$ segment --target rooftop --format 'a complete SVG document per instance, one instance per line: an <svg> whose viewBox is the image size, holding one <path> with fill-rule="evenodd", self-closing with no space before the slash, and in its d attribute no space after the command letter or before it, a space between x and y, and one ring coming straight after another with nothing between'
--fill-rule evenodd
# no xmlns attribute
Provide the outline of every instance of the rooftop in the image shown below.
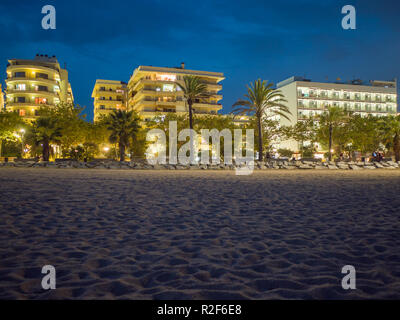
<svg viewBox="0 0 400 320"><path fill-rule="evenodd" d="M32 59L10 59L8 64L7 67L11 65L20 65L22 66L27 65L34 65L47 67L55 70L60 71L60 66L57 59L55 55L51 56L40 54L36 54L36 56Z"/></svg>
<svg viewBox="0 0 400 320"><path fill-rule="evenodd" d="M390 80L374 80L364 81L360 79L356 79L347 81L343 81L339 78L334 81L322 81L324 82L318 81L314 82L310 79L303 77L295 76L293 76L289 78L278 83L277 86L279 88L294 82L303 82L318 83L333 84L348 85L369 86L389 88L396 88L397 84L397 80L396 79Z"/></svg>
<svg viewBox="0 0 400 320"><path fill-rule="evenodd" d="M142 71L153 72L164 72L168 73L185 74L191 74L200 76L215 77L220 78L220 80L224 80L225 78L223 73L219 72L204 71L196 70L186 69L184 63L182 63L180 67L166 67L144 66L140 66L136 69L135 70L133 75L134 75L138 72Z"/></svg>

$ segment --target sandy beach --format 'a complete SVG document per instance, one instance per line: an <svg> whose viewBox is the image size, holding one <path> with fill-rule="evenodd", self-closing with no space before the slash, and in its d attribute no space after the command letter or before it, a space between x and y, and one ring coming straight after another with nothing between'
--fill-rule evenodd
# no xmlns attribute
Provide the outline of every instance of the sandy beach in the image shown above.
<svg viewBox="0 0 400 320"><path fill-rule="evenodd" d="M366 299L400 299L400 170L326 171L258 171L250 176L235 176L234 171L146 171L1 168L0 176L0 299ZM352 264L357 270L357 290L344 291L341 286L341 268ZM43 265L54 265L57 272L57 290L44 291L41 287Z"/></svg>

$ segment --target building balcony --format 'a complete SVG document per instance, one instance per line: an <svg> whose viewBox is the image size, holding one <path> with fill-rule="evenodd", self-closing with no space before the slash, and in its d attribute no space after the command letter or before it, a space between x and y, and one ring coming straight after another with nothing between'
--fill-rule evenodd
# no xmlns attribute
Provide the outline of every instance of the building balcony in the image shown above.
<svg viewBox="0 0 400 320"><path fill-rule="evenodd" d="M108 113L112 111L114 111L120 109L120 108L107 107L105 108L96 107L95 109L94 107L94 112L103 113Z"/></svg>
<svg viewBox="0 0 400 320"><path fill-rule="evenodd" d="M10 77L6 79L5 80L6 84L12 84L16 82L21 83L40 83L50 85L55 85L59 86L59 82L57 80L53 79L39 78L34 77L30 77L24 76L26 77Z"/></svg>
<svg viewBox="0 0 400 320"><path fill-rule="evenodd" d="M55 104L53 103L47 102L49 103L36 103L33 101L28 101L24 102L6 102L6 108L11 107L16 108L14 107L23 108L37 107L48 106L55 106Z"/></svg>
<svg viewBox="0 0 400 320"><path fill-rule="evenodd" d="M118 92L115 90L109 91L111 90L102 90L98 89L100 90L95 90L96 96L122 96L126 93L124 92Z"/></svg>
<svg viewBox="0 0 400 320"><path fill-rule="evenodd" d="M17 96L24 95L45 96L57 97L58 99L59 95L58 92L54 91L38 90L19 90L13 89L11 90L7 90L7 96L12 96L19 95Z"/></svg>
<svg viewBox="0 0 400 320"><path fill-rule="evenodd" d="M113 100L107 99L96 99L93 101L97 104L110 104L114 105L119 104L123 104L124 101L122 99L118 100L114 99Z"/></svg>
<svg viewBox="0 0 400 320"><path fill-rule="evenodd" d="M195 103L193 104L193 108L197 110L198 109L213 109L218 110L222 108L222 104L211 102L203 102L201 103Z"/></svg>
<svg viewBox="0 0 400 320"><path fill-rule="evenodd" d="M397 102L393 99L373 99L370 97L347 97L341 96L343 97L333 96L307 96L303 94L298 94L298 98L300 99L309 100L325 100L344 101L365 102L380 102L378 103L393 102L391 103Z"/></svg>

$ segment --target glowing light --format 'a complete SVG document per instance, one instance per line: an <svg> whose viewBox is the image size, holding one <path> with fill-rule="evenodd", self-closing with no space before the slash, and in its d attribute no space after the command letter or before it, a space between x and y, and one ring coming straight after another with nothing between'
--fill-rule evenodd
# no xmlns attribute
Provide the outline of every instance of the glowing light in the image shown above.
<svg viewBox="0 0 400 320"><path fill-rule="evenodd" d="M108 147L104 147L103 151L104 150L106 152L107 152L111 149Z"/></svg>
<svg viewBox="0 0 400 320"><path fill-rule="evenodd" d="M176 75L168 74L161 74L156 76L156 80L165 81L176 81Z"/></svg>

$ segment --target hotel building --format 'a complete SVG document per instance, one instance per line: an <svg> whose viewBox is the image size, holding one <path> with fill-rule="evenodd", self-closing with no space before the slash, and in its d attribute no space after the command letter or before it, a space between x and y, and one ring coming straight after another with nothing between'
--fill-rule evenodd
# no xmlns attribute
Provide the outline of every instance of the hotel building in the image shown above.
<svg viewBox="0 0 400 320"><path fill-rule="evenodd" d="M183 97L183 92L176 82L183 84L183 76L196 76L200 78L203 83L207 85L207 89L209 97L194 102L193 109L195 114L216 114L222 109L222 105L218 102L222 99L222 95L218 92L222 90L222 85L218 83L225 79L223 73L215 72L199 71L186 69L183 62L180 67L169 68L165 67L139 66L133 73L129 81L128 86L129 97L128 98L128 108L137 111L145 121L161 114L165 114L169 112L178 113L188 112L188 108Z"/></svg>
<svg viewBox="0 0 400 320"><path fill-rule="evenodd" d="M96 80L95 86L92 94L92 98L94 98L94 122L98 121L101 117L105 116L115 110L127 110L127 84L121 81L105 80Z"/></svg>
<svg viewBox="0 0 400 320"><path fill-rule="evenodd" d="M68 80L68 71L61 68L55 56L51 57L44 55L38 55L32 60L12 59L8 61L6 85L6 107L7 111L14 111L18 112L20 116L29 121L34 120L37 115L38 110L42 105L55 106L62 102L69 103L73 103L73 96L70 84Z"/></svg>
<svg viewBox="0 0 400 320"><path fill-rule="evenodd" d="M328 83L326 82L316 82L300 77L292 77L277 84L277 88L282 92L288 102L286 103L291 113L290 120L279 118L281 125L293 125L298 121L322 114L329 106L336 106L363 116L370 114L377 116L384 116L397 113L397 81L381 81L375 80L365 83L360 80L355 80L347 83L341 82ZM297 152L299 148L297 143L293 141L285 141L280 144L280 148L287 148Z"/></svg>

